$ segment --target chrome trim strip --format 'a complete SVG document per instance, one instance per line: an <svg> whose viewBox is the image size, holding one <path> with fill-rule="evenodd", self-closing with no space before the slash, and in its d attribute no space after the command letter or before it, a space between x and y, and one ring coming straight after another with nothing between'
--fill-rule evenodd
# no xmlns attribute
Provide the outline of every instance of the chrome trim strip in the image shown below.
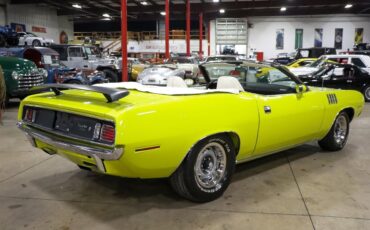
<svg viewBox="0 0 370 230"><path fill-rule="evenodd" d="M22 121L23 124L28 126L29 127L38 129L45 132L52 132L54 133L56 138L60 137L64 137L72 140L79 141L83 140L84 142L89 143L94 145L98 145L110 148L114 148L114 144L106 144L95 141L91 141L83 138L79 138L64 134L48 128L46 128L35 123L31 123L24 121Z"/></svg>
<svg viewBox="0 0 370 230"><path fill-rule="evenodd" d="M34 139L38 139L39 140L55 147L63 149L77 153L94 158L96 160L99 170L105 167L102 167L103 163L101 161L102 159L107 160L118 160L122 155L125 149L119 148L108 149L96 147L92 147L85 145L66 142L54 136L50 135L38 130L28 126L22 122L18 122L17 126L23 131L30 137ZM99 157L100 161L97 160ZM99 166L100 162L101 165Z"/></svg>

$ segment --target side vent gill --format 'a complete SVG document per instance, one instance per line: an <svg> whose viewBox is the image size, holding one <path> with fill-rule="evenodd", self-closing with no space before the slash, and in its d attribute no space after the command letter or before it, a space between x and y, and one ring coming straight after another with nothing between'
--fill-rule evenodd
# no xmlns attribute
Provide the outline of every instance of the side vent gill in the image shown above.
<svg viewBox="0 0 370 230"><path fill-rule="evenodd" d="M329 104L337 104L338 102L337 98L335 94L327 94L327 96Z"/></svg>

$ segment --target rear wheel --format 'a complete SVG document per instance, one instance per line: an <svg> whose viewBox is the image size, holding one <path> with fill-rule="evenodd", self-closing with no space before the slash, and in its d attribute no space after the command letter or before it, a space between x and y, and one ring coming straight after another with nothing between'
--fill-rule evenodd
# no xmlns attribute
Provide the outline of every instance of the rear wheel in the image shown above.
<svg viewBox="0 0 370 230"><path fill-rule="evenodd" d="M32 42L32 46L36 47L40 47L41 46L41 42L39 40L35 40Z"/></svg>
<svg viewBox="0 0 370 230"><path fill-rule="evenodd" d="M188 154L184 161L176 171L170 178L171 185L176 192L181 196L192 201L199 202L208 202L219 198L227 188L230 182L235 166L235 149L231 140L227 135L214 135L203 140L197 143Z"/></svg>
<svg viewBox="0 0 370 230"><path fill-rule="evenodd" d="M325 150L332 151L337 151L343 149L347 141L349 132L349 117L347 113L342 111L337 117L334 123L329 132L326 136L324 136L326 137L318 142L321 148Z"/></svg>
<svg viewBox="0 0 370 230"><path fill-rule="evenodd" d="M365 101L369 102L370 100L370 85L368 85L364 88L363 92L363 96L364 94Z"/></svg>

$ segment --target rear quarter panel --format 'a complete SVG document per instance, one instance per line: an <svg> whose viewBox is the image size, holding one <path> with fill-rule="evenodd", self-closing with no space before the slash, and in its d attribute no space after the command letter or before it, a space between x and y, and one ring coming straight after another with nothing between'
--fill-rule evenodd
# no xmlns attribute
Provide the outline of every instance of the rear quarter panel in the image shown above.
<svg viewBox="0 0 370 230"><path fill-rule="evenodd" d="M353 110L354 114L353 113L353 118L358 117L362 112L364 105L364 96L360 92L352 90L345 90L327 89L323 88L325 89L321 89L325 102L326 106L325 107L325 114L321 131L319 134L319 139L324 138L329 131L333 124L338 114L342 111L347 109L349 110ZM328 94L335 94L337 99L337 103L330 103L327 97Z"/></svg>
<svg viewBox="0 0 370 230"><path fill-rule="evenodd" d="M186 96L176 96L176 103L167 102L159 106L155 104L135 108L122 114L118 121L118 130L117 137L118 145L125 145L125 153L120 160L126 163L121 165L120 162L111 162L111 166L110 170L114 171L127 170L140 174L141 178L156 177L166 177L172 174L181 163L193 146L201 140L211 135L219 133L230 132L236 133L240 139L240 150L237 158L244 158L253 152L255 146L258 130L258 113L256 101L253 95L249 95L241 94L237 95L231 94L207 94L209 95ZM136 152L137 149L147 148L154 146L159 146L161 147L153 150Z"/></svg>

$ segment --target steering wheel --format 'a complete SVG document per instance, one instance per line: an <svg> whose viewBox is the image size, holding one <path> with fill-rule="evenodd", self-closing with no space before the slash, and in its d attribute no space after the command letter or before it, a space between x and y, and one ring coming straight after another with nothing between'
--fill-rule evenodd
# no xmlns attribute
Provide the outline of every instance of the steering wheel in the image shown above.
<svg viewBox="0 0 370 230"><path fill-rule="evenodd" d="M217 83L218 79L214 79L212 80L207 84L206 89L216 89L217 87Z"/></svg>

